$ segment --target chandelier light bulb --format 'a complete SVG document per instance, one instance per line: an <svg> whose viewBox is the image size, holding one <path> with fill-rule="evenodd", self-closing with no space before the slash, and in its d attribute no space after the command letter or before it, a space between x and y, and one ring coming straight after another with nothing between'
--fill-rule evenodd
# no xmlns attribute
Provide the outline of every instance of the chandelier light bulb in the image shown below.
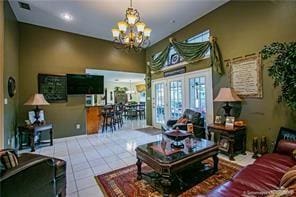
<svg viewBox="0 0 296 197"><path fill-rule="evenodd" d="M118 27L121 32L126 32L127 30L128 25L125 21L122 21L118 22Z"/></svg>
<svg viewBox="0 0 296 197"><path fill-rule="evenodd" d="M112 33L114 38L119 38L120 32L118 29L112 29Z"/></svg>
<svg viewBox="0 0 296 197"><path fill-rule="evenodd" d="M130 40L128 36L127 35L124 39L124 43L127 44L128 44Z"/></svg>
<svg viewBox="0 0 296 197"><path fill-rule="evenodd" d="M146 25L144 25L146 24L142 22L138 22L137 24L136 22L137 31L140 32L144 32L144 29Z"/></svg>
<svg viewBox="0 0 296 197"><path fill-rule="evenodd" d="M150 28L145 28L144 31L144 36L146 37L150 37L150 35L152 31L152 29Z"/></svg>
<svg viewBox="0 0 296 197"><path fill-rule="evenodd" d="M136 25L135 24L137 20L137 16L130 14L127 15L128 24L132 25Z"/></svg>

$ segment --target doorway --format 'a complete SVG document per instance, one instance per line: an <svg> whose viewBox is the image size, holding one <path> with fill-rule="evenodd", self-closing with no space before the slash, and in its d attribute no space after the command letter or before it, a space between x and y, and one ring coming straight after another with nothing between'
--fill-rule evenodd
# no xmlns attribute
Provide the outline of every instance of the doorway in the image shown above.
<svg viewBox="0 0 296 197"><path fill-rule="evenodd" d="M202 70L186 73L181 75L158 79L152 81L152 117L153 126L159 128L161 127L161 124L165 124L167 120L172 119L177 119L181 117L185 109L190 108L194 109L200 112L204 117L207 124L213 123L213 105L212 72L212 68L208 68Z"/></svg>

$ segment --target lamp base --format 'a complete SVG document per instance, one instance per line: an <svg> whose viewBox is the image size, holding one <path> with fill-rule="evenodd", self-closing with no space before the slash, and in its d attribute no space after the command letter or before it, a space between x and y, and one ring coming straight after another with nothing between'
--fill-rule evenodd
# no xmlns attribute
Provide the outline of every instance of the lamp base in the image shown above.
<svg viewBox="0 0 296 197"><path fill-rule="evenodd" d="M225 106L223 106L224 111L225 111L224 115L225 117L230 116L231 116L230 112L232 108L233 107L229 105L229 101L228 103L227 101Z"/></svg>
<svg viewBox="0 0 296 197"><path fill-rule="evenodd" d="M38 125L40 125L41 122L39 121L40 115L40 110L38 106L36 106L35 110L34 108L35 115L35 119L36 119L33 124Z"/></svg>

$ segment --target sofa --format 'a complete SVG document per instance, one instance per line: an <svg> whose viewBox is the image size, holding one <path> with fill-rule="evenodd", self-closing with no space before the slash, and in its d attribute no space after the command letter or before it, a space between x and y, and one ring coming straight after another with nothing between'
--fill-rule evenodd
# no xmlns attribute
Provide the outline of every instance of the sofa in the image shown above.
<svg viewBox="0 0 296 197"><path fill-rule="evenodd" d="M178 128L181 130L187 130L187 125L188 123L192 123L193 125L193 130L195 137L201 138L205 138L205 134L204 119L200 113L192 109L186 109L183 114L182 117L182 118L186 118L188 120L186 124L182 123L177 123L178 120L168 120L166 124L161 125L162 130L165 131Z"/></svg>
<svg viewBox="0 0 296 197"><path fill-rule="evenodd" d="M241 170L230 180L223 184L218 186L208 193L207 196L212 197L226 197L253 196L250 194L255 194L260 195L256 192L268 192L272 190L280 189L280 183L281 179L286 172L292 167L296 165L296 161L292 156L292 151L296 149L296 131L291 129L285 128L281 128L279 132L273 152L264 155L260 157L252 164L247 166Z"/></svg>
<svg viewBox="0 0 296 197"><path fill-rule="evenodd" d="M0 181L0 196L7 197L32 197L36 196L49 197L58 196L62 197L66 196L66 162L60 159L53 158L41 155L28 153L24 153L17 156L18 166L5 170L1 172ZM15 156L17 154L14 152Z"/></svg>

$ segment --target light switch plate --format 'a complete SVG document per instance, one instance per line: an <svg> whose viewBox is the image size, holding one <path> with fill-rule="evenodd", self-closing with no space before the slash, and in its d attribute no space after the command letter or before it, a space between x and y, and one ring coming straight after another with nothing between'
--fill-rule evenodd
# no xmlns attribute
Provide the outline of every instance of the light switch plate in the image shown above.
<svg viewBox="0 0 296 197"><path fill-rule="evenodd" d="M80 124L76 124L76 129L80 129Z"/></svg>
<svg viewBox="0 0 296 197"><path fill-rule="evenodd" d="M4 98L4 104L7 105L8 103L8 99L6 98Z"/></svg>

